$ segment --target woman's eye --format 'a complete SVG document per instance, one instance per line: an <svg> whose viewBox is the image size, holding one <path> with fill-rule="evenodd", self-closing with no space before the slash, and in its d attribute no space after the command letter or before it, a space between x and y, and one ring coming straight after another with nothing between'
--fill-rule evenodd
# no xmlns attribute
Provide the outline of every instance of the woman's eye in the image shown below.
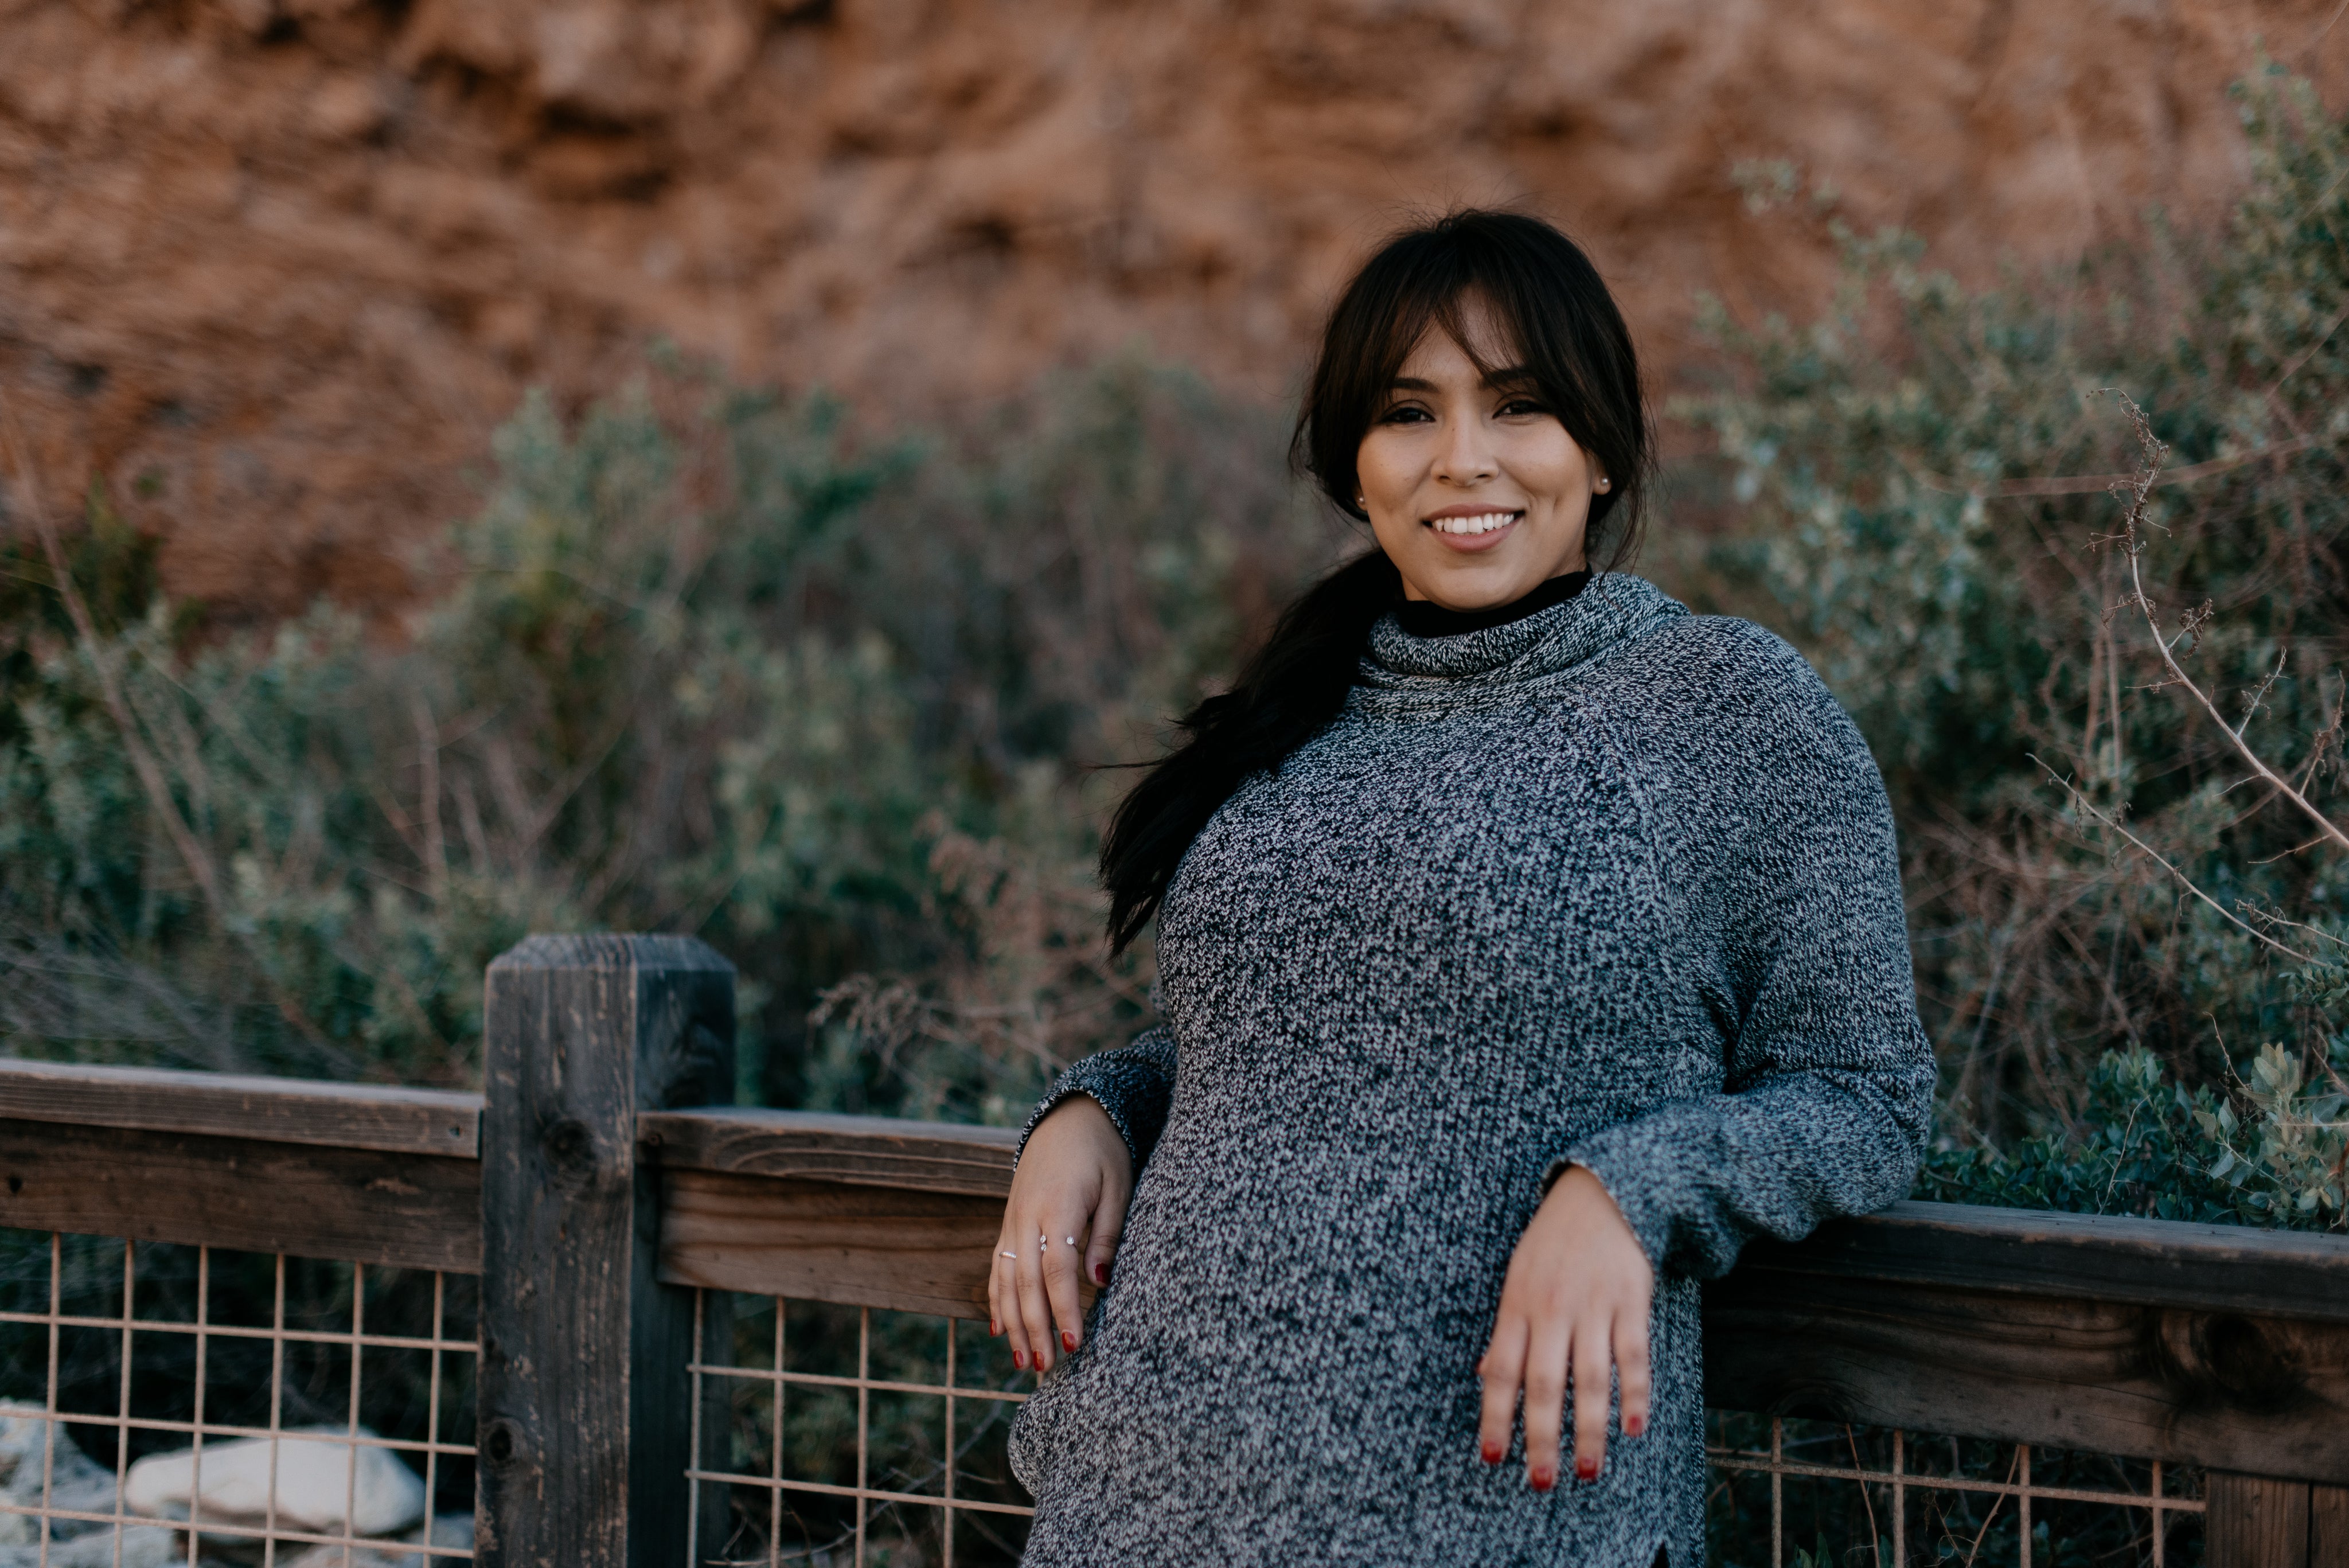
<svg viewBox="0 0 2349 1568"><path fill-rule="evenodd" d="M1537 416L1548 413L1547 408L1536 400L1525 398L1510 399L1503 404L1498 411L1505 416Z"/></svg>
<svg viewBox="0 0 2349 1568"><path fill-rule="evenodd" d="M1431 417L1424 409L1415 405L1403 405L1391 410L1382 416L1381 422L1392 423L1423 422Z"/></svg>

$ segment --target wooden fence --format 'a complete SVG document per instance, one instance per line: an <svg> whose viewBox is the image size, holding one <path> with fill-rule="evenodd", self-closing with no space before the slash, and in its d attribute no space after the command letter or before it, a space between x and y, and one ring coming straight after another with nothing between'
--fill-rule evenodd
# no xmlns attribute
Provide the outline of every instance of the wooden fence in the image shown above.
<svg viewBox="0 0 2349 1568"><path fill-rule="evenodd" d="M678 1568L691 1541L721 1540L724 1489L697 1488L689 1475L715 1417L688 1393L708 1312L732 1292L965 1318L985 1316L985 1274L1010 1172L1012 1135L997 1129L732 1108L732 969L699 942L667 937L535 938L497 961L489 976L484 1096L130 1070L0 1063L0 1225L33 1230L222 1247L481 1276L478 1561L502 1568ZM2216 1568L2349 1568L2349 1241L2227 1228L1905 1203L1789 1246L1759 1246L1706 1296L1707 1402L1727 1409L1943 1432L2207 1468L2206 1561ZM1779 1462L1771 1477L1821 1470Z"/></svg>

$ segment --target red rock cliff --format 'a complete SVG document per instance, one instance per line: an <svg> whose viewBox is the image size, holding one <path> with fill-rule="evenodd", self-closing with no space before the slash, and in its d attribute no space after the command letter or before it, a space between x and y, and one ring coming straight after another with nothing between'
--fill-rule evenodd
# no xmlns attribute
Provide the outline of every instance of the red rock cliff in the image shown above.
<svg viewBox="0 0 2349 1568"><path fill-rule="evenodd" d="M1708 287L1745 311L1806 299L1825 275L1816 232L1749 215L1730 177L1741 159L1788 159L1837 184L1854 220L1914 225L1961 272L2001 256L2054 260L2132 231L2153 202L2198 221L2224 210L2242 160L2225 83L2251 65L2256 40L2338 99L2349 56L2338 0L2182 0L1526 3L1523 0L0 0L0 389L58 491L96 471L140 520L169 531L174 583L264 608L325 588L366 601L398 593L398 545L463 505L463 471L530 381L580 394L611 384L663 336L750 379L843 387L876 406L935 412L1018 383L1040 368L1142 337L1251 396L1284 397L1331 286L1383 227L1429 203L1526 199L1582 235L1617 284L1666 378L1691 361L1690 298Z"/></svg>

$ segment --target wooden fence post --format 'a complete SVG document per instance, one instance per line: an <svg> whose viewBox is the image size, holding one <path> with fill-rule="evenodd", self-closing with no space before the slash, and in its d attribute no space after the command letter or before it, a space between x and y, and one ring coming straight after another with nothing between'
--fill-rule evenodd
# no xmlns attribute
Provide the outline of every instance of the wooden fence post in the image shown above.
<svg viewBox="0 0 2349 1568"><path fill-rule="evenodd" d="M2307 1568L2310 1562L2311 1482L2242 1474L2214 1469L2206 1474L2206 1558L2207 1568Z"/></svg>
<svg viewBox="0 0 2349 1568"><path fill-rule="evenodd" d="M2315 1483L2311 1490L2309 1568L2349 1568L2349 1487Z"/></svg>
<svg viewBox="0 0 2349 1568"><path fill-rule="evenodd" d="M691 1292L657 1283L658 1172L637 1155L637 1112L731 1102L733 1085L733 967L698 940L652 936L536 937L497 959L488 970L482 1152L481 1355L478 1384L481 1512L476 1552L488 1568L676 1568L682 1561L692 1490L685 1476L690 1422Z"/></svg>

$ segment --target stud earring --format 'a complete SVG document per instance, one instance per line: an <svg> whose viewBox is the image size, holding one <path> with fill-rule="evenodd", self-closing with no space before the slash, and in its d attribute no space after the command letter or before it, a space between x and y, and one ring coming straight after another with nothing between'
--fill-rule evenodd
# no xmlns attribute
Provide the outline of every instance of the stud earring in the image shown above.
<svg viewBox="0 0 2349 1568"><path fill-rule="evenodd" d="M1604 493L1609 489L1612 481L1605 477L1601 477L1598 482L1596 487L1599 492Z"/></svg>
<svg viewBox="0 0 2349 1568"><path fill-rule="evenodd" d="M1356 506L1358 510L1367 511L1366 498L1359 493L1356 499Z"/></svg>

